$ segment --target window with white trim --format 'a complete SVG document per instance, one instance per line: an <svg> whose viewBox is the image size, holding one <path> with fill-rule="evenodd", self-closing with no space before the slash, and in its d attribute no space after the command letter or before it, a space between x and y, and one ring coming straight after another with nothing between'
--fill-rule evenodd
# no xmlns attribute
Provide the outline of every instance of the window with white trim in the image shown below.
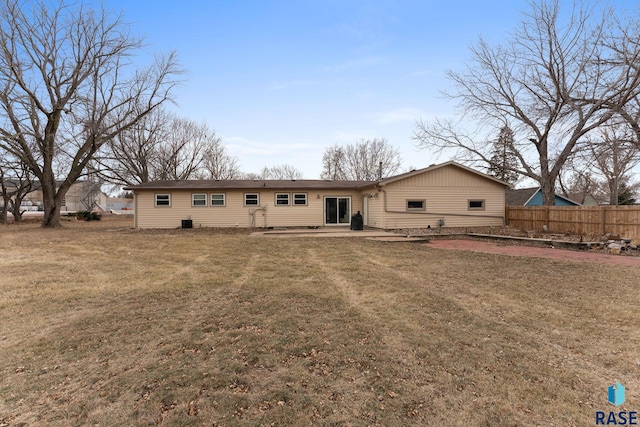
<svg viewBox="0 0 640 427"><path fill-rule="evenodd" d="M158 207L170 207L171 205L171 195L169 194L155 194L155 206Z"/></svg>
<svg viewBox="0 0 640 427"><path fill-rule="evenodd" d="M300 206L307 205L307 193L294 193L293 196L293 205L296 206Z"/></svg>
<svg viewBox="0 0 640 427"><path fill-rule="evenodd" d="M259 194L255 193L245 193L244 196L244 205L247 206L259 206Z"/></svg>
<svg viewBox="0 0 640 427"><path fill-rule="evenodd" d="M199 193L195 193L193 194L192 195L192 206L206 206L207 204L207 194Z"/></svg>
<svg viewBox="0 0 640 427"><path fill-rule="evenodd" d="M276 193L275 196L275 205L278 206L288 206L289 204L289 193Z"/></svg>
<svg viewBox="0 0 640 427"><path fill-rule="evenodd" d="M406 200L406 209L409 211L415 211L422 210L422 211L426 210L426 200L421 200L410 199Z"/></svg>
<svg viewBox="0 0 640 427"><path fill-rule="evenodd" d="M226 194L223 193L219 194L211 194L210 197L210 206L225 206L225 195Z"/></svg>
<svg viewBox="0 0 640 427"><path fill-rule="evenodd" d="M471 210L485 210L485 200L468 200L468 209Z"/></svg>

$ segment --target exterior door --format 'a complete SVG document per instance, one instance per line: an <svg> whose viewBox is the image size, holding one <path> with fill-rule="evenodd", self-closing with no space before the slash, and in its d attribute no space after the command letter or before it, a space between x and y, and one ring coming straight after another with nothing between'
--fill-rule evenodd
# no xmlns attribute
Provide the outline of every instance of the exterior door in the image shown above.
<svg viewBox="0 0 640 427"><path fill-rule="evenodd" d="M363 198L363 203L362 205L363 209L362 213L363 219L363 225L366 226L368 225L368 200L369 200L368 196L365 195Z"/></svg>
<svg viewBox="0 0 640 427"><path fill-rule="evenodd" d="M349 225L351 221L351 201L350 197L325 197L325 225Z"/></svg>

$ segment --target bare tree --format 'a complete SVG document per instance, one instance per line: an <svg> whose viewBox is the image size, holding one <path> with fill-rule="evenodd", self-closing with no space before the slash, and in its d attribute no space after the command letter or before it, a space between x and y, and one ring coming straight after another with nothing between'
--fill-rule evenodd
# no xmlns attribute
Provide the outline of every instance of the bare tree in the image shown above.
<svg viewBox="0 0 640 427"><path fill-rule="evenodd" d="M397 173L401 165L401 158L398 149L390 145L385 138L375 138L372 140L362 140L353 145L346 146L346 169L352 180L377 180Z"/></svg>
<svg viewBox="0 0 640 427"><path fill-rule="evenodd" d="M323 164L323 169L321 175L321 179L334 180L346 180L347 178L346 172L344 169L346 161L344 148L336 144L325 149L322 160Z"/></svg>
<svg viewBox="0 0 640 427"><path fill-rule="evenodd" d="M162 108L157 108L131 127L106 144L97 157L100 167L100 176L108 182L119 185L133 185L159 179L232 179L239 174L238 160L227 154L220 138L205 123L199 124L190 120L178 117L169 113Z"/></svg>
<svg viewBox="0 0 640 427"><path fill-rule="evenodd" d="M288 164L283 164L270 167L264 167L261 171L259 175L262 179L272 179L291 180L302 179L304 174L293 166Z"/></svg>
<svg viewBox="0 0 640 427"><path fill-rule="evenodd" d="M203 153L203 160L198 177L203 179L227 180L240 178L241 174L239 163L237 158L227 153L225 147L222 143L221 138L217 137L212 130L208 137L208 141Z"/></svg>
<svg viewBox="0 0 640 427"><path fill-rule="evenodd" d="M393 175L400 170L401 158L398 149L390 145L385 138L375 138L371 140L361 140L345 147L333 146L326 149L323 158L323 171L321 177L325 179L348 180L364 180L373 181Z"/></svg>
<svg viewBox="0 0 640 427"><path fill-rule="evenodd" d="M173 118L170 123L165 135L166 140L157 147L157 154L154 158L155 179L168 180L176 180L189 179L195 177L203 162L203 155L211 137L208 133L207 125L200 125L187 119Z"/></svg>
<svg viewBox="0 0 640 427"><path fill-rule="evenodd" d="M636 145L636 141L630 128L622 123L600 127L598 131L587 138L585 159L591 170L604 177L608 188L609 200L610 205L617 205L619 200L618 193L622 184L632 186L630 174L633 168L640 163L640 146Z"/></svg>
<svg viewBox="0 0 640 427"><path fill-rule="evenodd" d="M143 117L136 123L116 136L105 144L96 159L98 163L99 176L107 182L117 185L134 185L150 181L156 178L156 172L153 168L159 163L158 156L159 147L166 139L166 126L171 119L168 113L162 108L158 108Z"/></svg>
<svg viewBox="0 0 640 427"><path fill-rule="evenodd" d="M2 211L0 211L0 223L6 224L8 219L8 211L12 213L15 222L21 222L23 213L22 209L22 205L25 198L35 187L34 177L29 168L14 157L7 153L2 153L0 149L0 193L3 203Z"/></svg>
<svg viewBox="0 0 640 427"><path fill-rule="evenodd" d="M559 174L557 182L558 189L563 196L582 204L586 202L589 196L593 197L598 204L608 198L607 186L601 176L593 173L591 169L587 168L583 164L579 166L572 162Z"/></svg>
<svg viewBox="0 0 640 427"><path fill-rule="evenodd" d="M517 172L539 182L543 195L544 204L553 205L556 180L566 162L579 148L584 137L622 111L637 97L640 87L640 75L634 68L640 55L640 45L627 36L628 32L609 10L597 16L595 8L586 3L576 2L567 21L561 22L559 0L532 1L530 13L525 14L523 23L503 45L490 46L482 37L471 50L472 59L465 72L449 72L449 77L456 86L456 91L448 96L458 102L466 125L472 118L482 127L499 128L506 118L512 125L515 135L521 137L514 142L515 153L521 166ZM485 139L480 143L474 134L465 133L461 126L446 120L436 120L430 123L419 121L414 136L419 146L426 148L444 149L453 148L468 159L477 160L490 164L490 151Z"/></svg>
<svg viewBox="0 0 640 427"><path fill-rule="evenodd" d="M135 70L131 61L132 54L141 47L141 40L131 36L129 27L123 23L120 16L113 16L102 10L94 10L84 5L38 1L4 0L0 12L0 108L6 120L0 124L0 145L27 165L40 182L43 193L44 211L43 227L60 226L60 209L66 193L72 184L81 176L87 165L101 146L135 125L150 112L169 99L171 89L178 83L176 79L179 71L174 54L157 58L148 68ZM56 185L55 167L65 170L60 185Z"/></svg>

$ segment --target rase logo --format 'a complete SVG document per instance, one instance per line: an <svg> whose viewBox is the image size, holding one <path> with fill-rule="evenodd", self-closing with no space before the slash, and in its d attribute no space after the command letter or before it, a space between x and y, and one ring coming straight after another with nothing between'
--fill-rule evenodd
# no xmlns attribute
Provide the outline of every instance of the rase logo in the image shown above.
<svg viewBox="0 0 640 427"><path fill-rule="evenodd" d="M636 411L611 411L607 412L603 411L596 411L595 417L596 425L638 425L638 416ZM608 402L616 407L616 408L625 402L625 387L616 380L616 383L608 387Z"/></svg>

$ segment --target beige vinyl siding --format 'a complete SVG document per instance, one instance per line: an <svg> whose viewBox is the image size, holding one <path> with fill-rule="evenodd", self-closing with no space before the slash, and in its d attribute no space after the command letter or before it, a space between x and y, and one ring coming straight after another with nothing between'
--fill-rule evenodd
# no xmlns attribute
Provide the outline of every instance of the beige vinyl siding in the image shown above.
<svg viewBox="0 0 640 427"><path fill-rule="evenodd" d="M191 219L194 227L250 227L253 215L255 227L291 227L324 226L324 197L329 196L351 197L351 215L358 210L362 211L362 197L359 191L337 190L313 190L305 191L297 189L295 190L271 190L267 191L251 190L230 190L223 191L215 190L207 191L207 195L224 193L226 206L219 206L193 207L191 197L193 190L161 191L171 194L171 207L154 207L154 195L159 191L141 190L136 191L136 226L142 228L180 228L182 219ZM244 206L244 193L259 193L260 206ZM275 205L275 193L289 193L290 204L287 206ZM293 193L307 193L307 205L292 205Z"/></svg>
<svg viewBox="0 0 640 427"><path fill-rule="evenodd" d="M369 226L387 229L438 227L440 220L444 220L445 227L501 226L504 222L504 185L452 165L432 170L384 185L377 197L369 198ZM425 200L425 210L407 210L407 200ZM484 200L485 210L469 210L469 200Z"/></svg>
<svg viewBox="0 0 640 427"><path fill-rule="evenodd" d="M504 222L504 185L454 166L449 166L430 171L385 185L378 198L382 213L381 228L389 229L437 227L440 219L444 220L446 227L501 226ZM407 200L425 200L425 211L407 211ZM484 200L485 210L468 210L468 200Z"/></svg>
<svg viewBox="0 0 640 427"><path fill-rule="evenodd" d="M496 182L453 165L451 165L431 170L427 170L423 173L406 178L388 185L399 185L407 187L445 187L449 188L454 187L485 187L489 183L503 188L505 187Z"/></svg>
<svg viewBox="0 0 640 427"><path fill-rule="evenodd" d="M351 197L350 215L363 210L363 197L367 196L368 206L366 224L372 227L387 229L437 227L439 220L444 220L446 227L500 226L504 223L505 185L491 178L451 162L446 164L400 175L360 189L332 190L305 189L297 183L295 190L258 188L234 189L223 190L218 189L206 190L199 185L198 190L184 189L169 191L153 190L149 188L136 189L136 226L142 228L178 228L184 219L191 219L194 227L298 227L325 226L325 201L327 197ZM212 194L225 194L225 206L210 206L209 196L206 207L192 207L192 196L193 192ZM171 207L154 207L154 197L156 193L171 193ZM244 206L244 193L259 194L259 206ZM407 209L407 200L424 200L424 209ZM306 205L293 205L294 193L306 193ZM289 205L276 205L277 193L288 193ZM469 200L483 200L484 209L469 209ZM349 224L339 224L343 227Z"/></svg>
<svg viewBox="0 0 640 427"><path fill-rule="evenodd" d="M380 193L375 189L368 189L361 194L368 196L368 209L367 216L368 214L367 226L377 228L384 228L383 223L383 214L382 193Z"/></svg>
<svg viewBox="0 0 640 427"><path fill-rule="evenodd" d="M382 228L424 228L428 226L437 227L440 219L444 219L446 227L497 226L503 225L504 209L504 188L498 185L484 189L477 187L471 191L467 188L447 188L441 187L428 189L402 188L386 188L380 199L387 198L387 210L383 216ZM406 199L426 199L426 211L406 211ZM485 210L468 210L468 199L485 200Z"/></svg>

